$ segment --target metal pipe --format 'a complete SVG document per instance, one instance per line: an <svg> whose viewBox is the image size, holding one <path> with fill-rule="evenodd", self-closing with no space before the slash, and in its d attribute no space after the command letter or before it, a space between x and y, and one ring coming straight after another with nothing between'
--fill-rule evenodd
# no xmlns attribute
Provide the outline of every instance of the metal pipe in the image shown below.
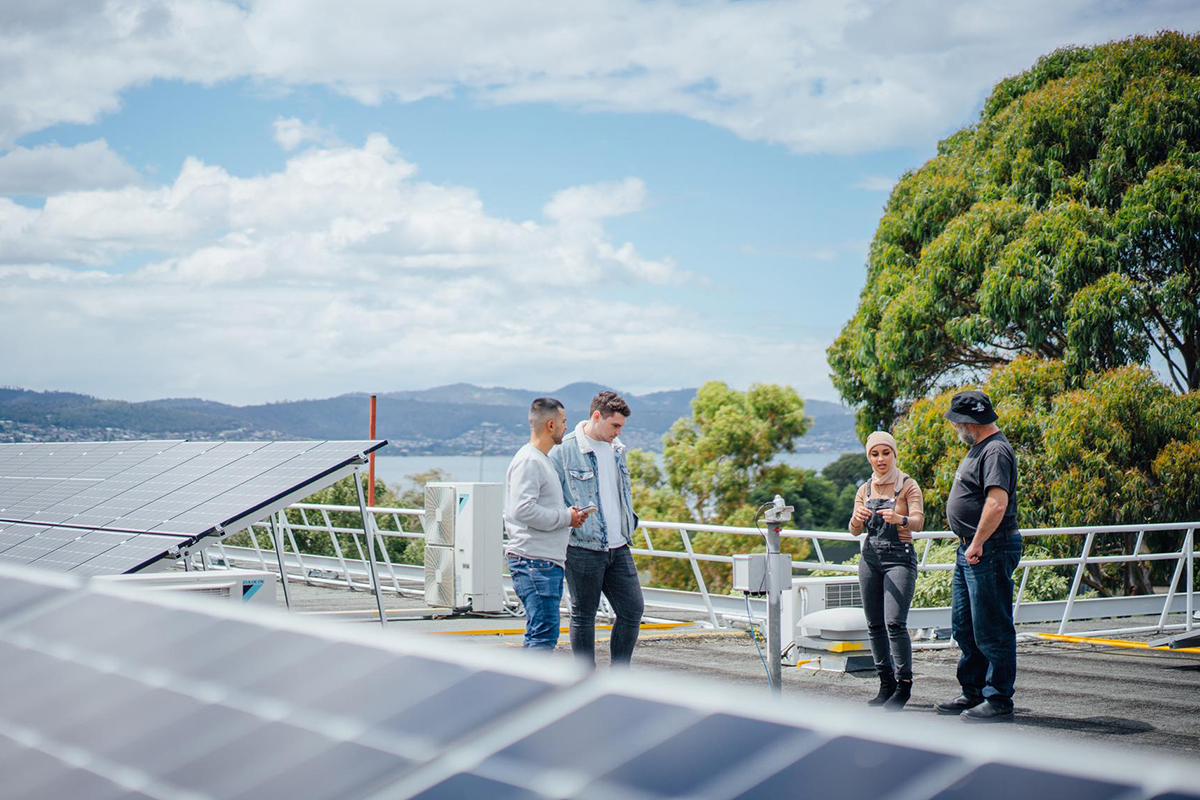
<svg viewBox="0 0 1200 800"><path fill-rule="evenodd" d="M280 573L280 579L284 593L286 609L291 610L290 597L290 593L288 588L287 573L283 556L283 542L274 515L268 517L272 540L273 541Z"/></svg>
<svg viewBox="0 0 1200 800"><path fill-rule="evenodd" d="M780 534L782 527L780 523L769 522L766 529L766 543L769 578L767 598L768 614L768 663L772 692L781 694L782 668L781 613L781 587L776 585L771 554L781 554L781 541Z"/></svg>
<svg viewBox="0 0 1200 800"><path fill-rule="evenodd" d="M369 469L368 467L369 483L368 495L369 503L369 507L375 508L375 453L373 450L368 457ZM377 395L373 394L370 397L369 430L369 439L374 441L376 437L377 399Z"/></svg>
<svg viewBox="0 0 1200 800"><path fill-rule="evenodd" d="M355 469L353 474L359 506L365 534L368 540L369 566L371 583L377 604L381 627L387 628L387 618L382 599L381 589L376 568L375 553L375 537L372 532L374 519L367 509L366 500L363 489L360 469Z"/></svg>

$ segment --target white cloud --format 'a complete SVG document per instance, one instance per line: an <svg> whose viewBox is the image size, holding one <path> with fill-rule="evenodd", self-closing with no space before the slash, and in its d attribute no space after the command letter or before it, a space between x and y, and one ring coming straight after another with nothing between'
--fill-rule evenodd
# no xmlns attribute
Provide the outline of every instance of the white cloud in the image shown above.
<svg viewBox="0 0 1200 800"><path fill-rule="evenodd" d="M897 182L896 178L878 175L862 175L859 180L848 186L852 189L873 192L890 192Z"/></svg>
<svg viewBox="0 0 1200 800"><path fill-rule="evenodd" d="M38 342L36 347L0 347L0 372L12 383L33 387L61 387L120 397L199 395L241 402L329 394L369 387L419 386L465 379L483 383L549 385L620 371L624 385L658 389L694 383L694 360L704 358L711 376L742 384L769 374L826 386L821 346L723 331L719 320L706 320L652 293L653 285L690 280L669 258L648 259L632 243L613 242L599 218L638 210L647 203L647 188L637 178L561 190L549 201L546 219L517 221L490 215L473 189L418 181L415 165L402 158L387 139L375 134L360 146L313 147L292 156L280 171L244 179L192 157L170 183L52 195L39 210L0 200L0 312L7 328ZM132 271L123 258L148 252L160 254Z"/></svg>
<svg viewBox="0 0 1200 800"><path fill-rule="evenodd" d="M19 3L0 4L0 66L0 145L59 122L89 122L117 108L122 90L158 78L210 83L244 77L281 86L327 85L361 102L406 101L464 91L488 103L550 102L587 110L680 114L724 127L747 139L778 142L800 152L859 152L913 144L922 146L964 122L997 79L1028 67L1036 57L1064 44L1087 44L1167 28L1200 29L1200 5L1184 0L1113 4L1099 0L992 0L951 8L938 0L821 2L817 0L762 0L750 3L618 0L602 3L515 0L501 4L453 0L427 4L316 0L58 0L30 9Z"/></svg>
<svg viewBox="0 0 1200 800"><path fill-rule="evenodd" d="M15 147L0 155L0 194L22 194L42 196L78 189L111 188L136 182L139 178L137 171L109 147L106 141L101 139L69 147L63 147L56 144L38 146L33 148Z"/></svg>
<svg viewBox="0 0 1200 800"><path fill-rule="evenodd" d="M295 117L287 118L280 117L275 120L273 124L275 139L285 151L291 152L305 142L310 142L320 144L337 144L337 138L331 131L320 126L310 123L306 123Z"/></svg>
<svg viewBox="0 0 1200 800"><path fill-rule="evenodd" d="M619 183L603 183L566 189L556 192L543 209L546 216L557 221L590 221L629 214L641 210L646 202L646 190L643 182L636 178L628 178Z"/></svg>

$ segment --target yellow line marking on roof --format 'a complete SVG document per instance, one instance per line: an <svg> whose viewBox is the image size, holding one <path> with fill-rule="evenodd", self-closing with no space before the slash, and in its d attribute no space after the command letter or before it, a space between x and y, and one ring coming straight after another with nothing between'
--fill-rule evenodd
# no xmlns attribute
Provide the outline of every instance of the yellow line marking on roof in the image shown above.
<svg viewBox="0 0 1200 800"><path fill-rule="evenodd" d="M837 653L860 650L864 649L864 644L861 642L838 642L827 648L832 652L837 652Z"/></svg>
<svg viewBox="0 0 1200 800"><path fill-rule="evenodd" d="M525 628L497 628L495 629L478 629L447 631L433 631L427 632L436 635L516 635L525 633ZM645 623L640 626L642 630L664 630L693 625L691 622L679 622L677 623ZM612 625L597 625L596 629L611 629ZM565 626L559 628L560 634L569 632L569 627Z"/></svg>
<svg viewBox="0 0 1200 800"><path fill-rule="evenodd" d="M1058 641L1076 643L1093 644L1128 649L1134 649L1153 650L1183 653L1200 653L1200 647L1194 648L1182 648L1172 649L1166 646L1152 646L1145 642L1065 635L1046 633L1037 633L1039 637L1052 641Z"/></svg>

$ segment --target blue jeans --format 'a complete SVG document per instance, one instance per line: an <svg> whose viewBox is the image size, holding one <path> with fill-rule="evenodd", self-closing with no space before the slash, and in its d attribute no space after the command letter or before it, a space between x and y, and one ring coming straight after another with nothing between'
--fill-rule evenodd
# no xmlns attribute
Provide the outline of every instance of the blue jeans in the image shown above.
<svg viewBox="0 0 1200 800"><path fill-rule="evenodd" d="M952 587L952 631L962 653L957 670L957 676L965 696L972 699L983 698L1002 711L1012 709L1016 670L1016 638L1012 611L1013 597L1013 574L1023 553L1023 539L1016 532L998 538L994 536L985 542L981 559L976 565L967 564L964 554L967 546L960 544L956 556Z"/></svg>
<svg viewBox="0 0 1200 800"><path fill-rule="evenodd" d="M612 550L593 550L569 545L566 562L566 579L571 595L570 642L574 655L591 666L595 666L595 619L602 593L608 600L616 616L610 641L612 664L629 664L639 634L644 601L633 558L628 545Z"/></svg>
<svg viewBox="0 0 1200 800"><path fill-rule="evenodd" d="M914 591L917 574L917 559L912 545L871 535L864 544L858 567L859 581L875 665L880 676L891 675L900 680L912 681L912 648L907 619Z"/></svg>
<svg viewBox="0 0 1200 800"><path fill-rule="evenodd" d="M553 650L557 645L560 633L560 605L563 589L564 572L562 567L550 561L509 556L507 560L514 589L524 606L526 614L526 630L523 644L524 648Z"/></svg>

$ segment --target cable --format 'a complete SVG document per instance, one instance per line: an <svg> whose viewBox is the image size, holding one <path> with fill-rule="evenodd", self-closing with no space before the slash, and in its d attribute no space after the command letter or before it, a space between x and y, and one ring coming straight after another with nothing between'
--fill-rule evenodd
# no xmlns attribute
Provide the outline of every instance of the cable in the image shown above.
<svg viewBox="0 0 1200 800"><path fill-rule="evenodd" d="M774 502L765 502L756 509L755 516L755 524L760 534L766 541L766 531L761 526L759 520L760 515L764 508L772 506Z"/></svg>
<svg viewBox="0 0 1200 800"><path fill-rule="evenodd" d="M746 604L747 616L751 637L767 677L769 690L773 690L773 683L770 671L758 642L758 635L755 630L755 626L751 612L749 601L749 593L744 591L744 596Z"/></svg>

